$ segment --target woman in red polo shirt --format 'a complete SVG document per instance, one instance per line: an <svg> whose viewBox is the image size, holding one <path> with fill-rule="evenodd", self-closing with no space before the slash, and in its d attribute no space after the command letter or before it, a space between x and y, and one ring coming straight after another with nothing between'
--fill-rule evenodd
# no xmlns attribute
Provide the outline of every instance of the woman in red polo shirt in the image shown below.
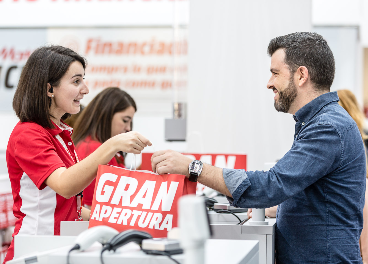
<svg viewBox="0 0 368 264"><path fill-rule="evenodd" d="M134 115L137 110L135 102L129 94L117 87L110 87L105 89L97 95L94 98L82 112L76 121L74 126L74 130L72 138L76 147L77 153L80 159L84 159L110 138L122 133L128 132L132 130L132 123ZM94 179L90 185L83 191L83 203L85 207L90 208L92 204L95 184L96 180ZM117 152L115 156L107 164L119 167L124 167L124 152Z"/></svg>
<svg viewBox="0 0 368 264"><path fill-rule="evenodd" d="M89 91L84 81L86 63L84 58L68 48L57 46L40 47L32 53L22 71L16 92L13 101L13 107L20 121L15 127L9 139L6 154L7 163L14 201L13 209L16 221L13 237L19 234L34 235L60 235L60 221L71 221L89 218L89 210L81 207L79 193L93 181L99 164L106 164L120 151L139 154L147 145L151 145L150 141L138 133L134 132L119 134L106 141L90 155L79 162L71 137L72 129L61 121L71 114L77 114L80 110L80 101ZM4 263L12 259L14 254L14 238L6 256Z"/></svg>

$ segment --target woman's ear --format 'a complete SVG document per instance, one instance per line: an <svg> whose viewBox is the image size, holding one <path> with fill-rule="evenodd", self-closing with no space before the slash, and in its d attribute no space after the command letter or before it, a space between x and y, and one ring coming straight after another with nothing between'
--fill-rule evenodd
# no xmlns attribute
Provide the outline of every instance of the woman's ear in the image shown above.
<svg viewBox="0 0 368 264"><path fill-rule="evenodd" d="M53 90L53 86L52 88L51 84L47 83L47 88L48 92L47 93L48 97L54 97Z"/></svg>

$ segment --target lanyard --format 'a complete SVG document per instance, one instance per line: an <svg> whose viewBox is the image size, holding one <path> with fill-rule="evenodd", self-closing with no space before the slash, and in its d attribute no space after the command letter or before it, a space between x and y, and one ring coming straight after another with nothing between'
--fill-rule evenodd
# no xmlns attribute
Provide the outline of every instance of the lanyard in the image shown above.
<svg viewBox="0 0 368 264"><path fill-rule="evenodd" d="M83 221L81 214L82 208L82 202L83 192L81 192L76 195L77 201L77 210L78 218L74 221ZM64 141L59 134L55 136L57 138L66 151L68 153L70 157L73 161L74 163L74 159L69 151L69 150L66 145ZM79 160L76 151L74 150L75 157L77 162L79 162Z"/></svg>
<svg viewBox="0 0 368 264"><path fill-rule="evenodd" d="M60 135L59 135L54 136L57 138L64 148L69 155L70 157L73 161L74 163L74 159L69 151L69 150L64 141L61 137ZM74 153L77 163L79 162L79 159L77 154L75 150L74 149Z"/></svg>

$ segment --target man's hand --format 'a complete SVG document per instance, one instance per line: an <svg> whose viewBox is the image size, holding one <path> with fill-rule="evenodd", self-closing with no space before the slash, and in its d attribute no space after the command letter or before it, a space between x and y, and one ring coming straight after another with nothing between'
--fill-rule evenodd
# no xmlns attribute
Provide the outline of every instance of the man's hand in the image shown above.
<svg viewBox="0 0 368 264"><path fill-rule="evenodd" d="M184 175L189 179L189 165L193 160L177 152L170 150L165 150L163 151L158 151L153 154L151 158L152 168L153 171L159 174L179 174ZM221 168L218 168L205 163L204 162L202 172L197 181L209 187L230 197L232 197L232 195L225 184Z"/></svg>
<svg viewBox="0 0 368 264"><path fill-rule="evenodd" d="M192 160L189 158L177 152L170 150L161 150L163 151L158 151L153 154L151 158L152 170L160 175L169 173L172 174L179 174L184 175L189 178L188 169L190 164Z"/></svg>

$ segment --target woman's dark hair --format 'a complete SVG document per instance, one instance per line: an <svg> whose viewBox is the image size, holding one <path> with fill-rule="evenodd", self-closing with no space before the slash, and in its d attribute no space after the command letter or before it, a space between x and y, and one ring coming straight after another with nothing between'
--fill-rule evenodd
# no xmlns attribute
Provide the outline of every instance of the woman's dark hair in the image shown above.
<svg viewBox="0 0 368 264"><path fill-rule="evenodd" d="M81 56L69 48L54 45L56 46L47 46L38 48L31 54L22 71L18 85L13 100L13 109L21 122L34 122L44 127L53 128L53 127L50 117L51 98L47 96L47 86L48 82L52 86L58 86L62 77L63 77L69 68L70 64L75 61L79 61L85 70L86 66L86 60ZM66 113L62 118L63 119L67 118L70 114Z"/></svg>
<svg viewBox="0 0 368 264"><path fill-rule="evenodd" d="M129 94L117 87L110 87L105 89L97 95L94 98L84 109L74 124L74 131L72 137L75 145L86 138L87 136L91 136L93 140L103 143L111 137L111 133L112 119L115 113L123 111L131 105L137 112L137 108L134 99Z"/></svg>

